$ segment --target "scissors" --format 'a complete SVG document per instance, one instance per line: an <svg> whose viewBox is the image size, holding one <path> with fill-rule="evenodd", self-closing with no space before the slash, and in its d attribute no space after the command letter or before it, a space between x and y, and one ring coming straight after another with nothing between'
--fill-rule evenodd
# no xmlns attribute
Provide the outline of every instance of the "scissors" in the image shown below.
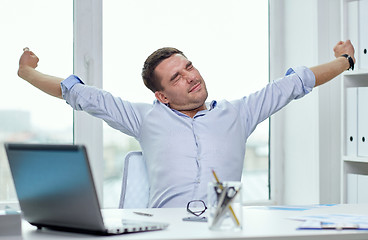
<svg viewBox="0 0 368 240"><path fill-rule="evenodd" d="M217 197L217 205L216 212L215 212L213 220L212 225L216 225L220 219L224 216L228 209L231 211L233 219L238 226L239 222L230 204L234 200L240 189L236 189L235 187L231 186L232 187L223 186L221 182L214 186Z"/></svg>

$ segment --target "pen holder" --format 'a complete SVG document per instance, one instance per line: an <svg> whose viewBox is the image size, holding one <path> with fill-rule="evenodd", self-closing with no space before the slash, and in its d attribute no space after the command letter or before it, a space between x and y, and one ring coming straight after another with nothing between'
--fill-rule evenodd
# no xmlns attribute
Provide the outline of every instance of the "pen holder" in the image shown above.
<svg viewBox="0 0 368 240"><path fill-rule="evenodd" d="M243 219L242 218L242 182L224 182L220 183L214 182L210 182L208 185L208 199L207 203L208 207L208 222L210 230L230 230L237 231L242 230Z"/></svg>

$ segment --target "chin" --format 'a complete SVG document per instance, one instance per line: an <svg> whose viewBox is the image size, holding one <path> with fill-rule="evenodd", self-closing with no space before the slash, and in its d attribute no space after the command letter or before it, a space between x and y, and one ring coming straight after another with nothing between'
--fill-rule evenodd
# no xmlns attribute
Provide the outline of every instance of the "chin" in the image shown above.
<svg viewBox="0 0 368 240"><path fill-rule="evenodd" d="M203 102L205 102L206 101L208 97L208 93L206 89L205 88L205 93L203 95Z"/></svg>

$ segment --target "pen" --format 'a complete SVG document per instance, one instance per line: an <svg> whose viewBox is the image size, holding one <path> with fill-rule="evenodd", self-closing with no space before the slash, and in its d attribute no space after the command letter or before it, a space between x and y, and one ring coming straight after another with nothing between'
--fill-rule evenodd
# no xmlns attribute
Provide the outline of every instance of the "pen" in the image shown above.
<svg viewBox="0 0 368 240"><path fill-rule="evenodd" d="M231 206L230 204L228 207L230 211L231 212L233 217L236 222L237 225L240 225L238 218L237 218L235 213L232 207ZM214 170L212 168L212 172L217 183L219 184L220 182ZM221 188L219 189L223 189L222 185L218 186Z"/></svg>
<svg viewBox="0 0 368 240"><path fill-rule="evenodd" d="M132 212L138 215L146 216L150 217L154 215L152 214L140 212Z"/></svg>

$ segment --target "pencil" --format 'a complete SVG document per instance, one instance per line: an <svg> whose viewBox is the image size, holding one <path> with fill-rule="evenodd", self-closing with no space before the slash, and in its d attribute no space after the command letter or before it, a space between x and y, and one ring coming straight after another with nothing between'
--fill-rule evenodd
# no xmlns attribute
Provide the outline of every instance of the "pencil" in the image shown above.
<svg viewBox="0 0 368 240"><path fill-rule="evenodd" d="M240 225L238 218L237 218L235 213L231 205L228 206L228 207L233 216L234 220L235 220L237 225ZM220 182L214 170L212 168L212 172L217 183L219 184ZM223 189L222 185L219 186L221 190Z"/></svg>
<svg viewBox="0 0 368 240"><path fill-rule="evenodd" d="M151 217L152 215L153 217L153 214L140 212L132 212L138 215Z"/></svg>

